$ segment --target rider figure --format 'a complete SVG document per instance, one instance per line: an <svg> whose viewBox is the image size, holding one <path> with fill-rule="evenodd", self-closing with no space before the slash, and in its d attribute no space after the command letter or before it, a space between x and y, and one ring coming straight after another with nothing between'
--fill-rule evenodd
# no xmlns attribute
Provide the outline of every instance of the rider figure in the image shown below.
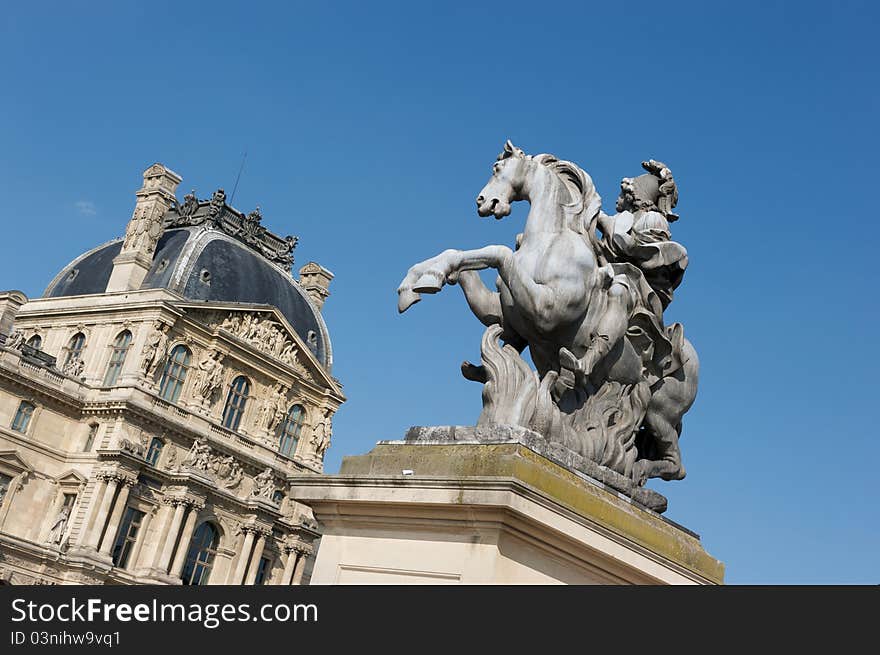
<svg viewBox="0 0 880 655"><path fill-rule="evenodd" d="M672 363L667 354L677 359L681 330L667 331L663 326L663 311L672 300L674 290L680 283L688 262L686 248L671 240L669 224L679 218L672 211L678 200L677 188L670 169L661 162L650 160L641 164L647 173L635 178L624 178L621 183L621 192L616 204L617 214L611 216L599 211L598 226L603 236L600 246L602 253L610 263L606 266L607 307L585 353L579 358L563 347L560 352L560 384L555 393L560 394L564 387L571 387L575 380L586 378L620 338L626 334L633 340L638 340L646 367L654 369L655 374ZM640 276L631 266L642 272Z"/></svg>
<svg viewBox="0 0 880 655"><path fill-rule="evenodd" d="M618 263L626 262L634 265L642 271L648 283L659 298L664 310L671 302L674 289L679 286L688 263L687 252L683 246L671 240L669 224L679 218L672 210L678 202L678 191L670 169L661 162L650 160L641 164L648 173L635 178L624 178L621 183L621 192L616 205L618 213L611 217L600 211L597 225L604 235L601 244L608 261Z"/></svg>

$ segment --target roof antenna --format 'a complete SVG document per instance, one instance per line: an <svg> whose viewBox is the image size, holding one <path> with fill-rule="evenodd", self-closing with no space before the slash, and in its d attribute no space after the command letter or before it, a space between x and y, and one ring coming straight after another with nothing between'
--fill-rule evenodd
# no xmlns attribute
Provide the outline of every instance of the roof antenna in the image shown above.
<svg viewBox="0 0 880 655"><path fill-rule="evenodd" d="M240 167L232 192L229 203L231 205L234 199L235 195L239 182L245 163L247 155L247 149L245 149L242 159Z"/></svg>

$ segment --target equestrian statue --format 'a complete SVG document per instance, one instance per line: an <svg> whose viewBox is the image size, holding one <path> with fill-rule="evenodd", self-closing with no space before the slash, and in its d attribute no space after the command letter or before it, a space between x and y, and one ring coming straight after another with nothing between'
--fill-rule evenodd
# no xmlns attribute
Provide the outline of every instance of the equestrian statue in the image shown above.
<svg viewBox="0 0 880 655"><path fill-rule="evenodd" d="M439 292L445 284L460 286L473 313L486 326L481 345L482 364L462 363L463 376L483 384L483 409L476 426L511 425L530 429L558 448L565 449L625 477L641 488L649 478L682 479L685 475L679 445L683 417L696 397L699 361L680 324L664 325L663 314L682 278L688 262L686 248L671 240L670 224L679 218L673 212L679 195L671 170L655 159L643 163L644 175L623 179L614 215L605 214L591 177L578 166L548 154L529 155L508 141L493 165L490 179L476 198L478 215L500 219L510 214L512 202L528 201L530 208L523 232L517 236L515 248L495 244L474 250L449 250L411 267L398 289L398 310L403 313L424 295ZM490 268L497 271L496 291L489 290L477 271ZM521 356L527 347L535 369Z"/></svg>

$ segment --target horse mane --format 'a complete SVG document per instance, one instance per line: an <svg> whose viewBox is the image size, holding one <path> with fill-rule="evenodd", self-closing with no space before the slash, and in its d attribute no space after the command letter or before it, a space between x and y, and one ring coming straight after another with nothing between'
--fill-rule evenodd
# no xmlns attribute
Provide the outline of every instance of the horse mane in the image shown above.
<svg viewBox="0 0 880 655"><path fill-rule="evenodd" d="M574 163L556 158L553 154L545 154L534 155L533 160L550 169L558 175L568 189L572 202L565 205L564 210L573 219L572 223L593 247L598 257L601 257L596 231L598 215L601 208L601 198L597 192L591 177L582 169Z"/></svg>

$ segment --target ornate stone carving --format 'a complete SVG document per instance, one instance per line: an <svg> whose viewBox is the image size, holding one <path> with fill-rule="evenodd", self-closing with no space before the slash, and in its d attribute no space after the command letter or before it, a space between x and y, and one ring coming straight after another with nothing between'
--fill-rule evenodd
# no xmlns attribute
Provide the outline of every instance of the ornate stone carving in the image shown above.
<svg viewBox="0 0 880 655"><path fill-rule="evenodd" d="M271 468L267 468L255 476L253 482L252 496L266 499L270 501L275 502L274 496L277 488L275 476Z"/></svg>
<svg viewBox="0 0 880 655"><path fill-rule="evenodd" d="M125 433L121 433L117 440L117 448L122 451L139 458L144 458L146 455L148 447L148 442L146 436L141 436L140 440L135 440L126 436Z"/></svg>
<svg viewBox="0 0 880 655"><path fill-rule="evenodd" d="M233 490L237 488L243 479L243 471L241 465L230 455L225 458L216 460L216 475L219 480L222 487L228 489Z"/></svg>
<svg viewBox="0 0 880 655"><path fill-rule="evenodd" d="M85 364L84 360L80 357L75 357L66 363L62 369L62 372L66 375L77 378L80 378L84 372Z"/></svg>
<svg viewBox="0 0 880 655"><path fill-rule="evenodd" d="M222 488L233 490L237 488L243 479L243 468L233 456L225 456L219 453L215 453L204 437L194 442L189 454L182 462L182 468L198 471L214 479Z"/></svg>
<svg viewBox="0 0 880 655"><path fill-rule="evenodd" d="M173 445L169 444L166 447L168 452L164 466L165 470L172 471L176 470L177 466L177 449Z"/></svg>
<svg viewBox="0 0 880 655"><path fill-rule="evenodd" d="M53 522L46 540L49 543L55 545L60 545L65 535L69 518L70 509L66 504L61 510Z"/></svg>
<svg viewBox="0 0 880 655"><path fill-rule="evenodd" d="M289 272L294 261L293 253L299 238L292 236L280 237L270 232L262 224L262 215L259 207L248 214L244 214L226 204L226 195L223 189L218 189L209 201L198 201L194 191L186 196L182 205L175 202L164 218L166 228L196 225L207 223L244 243L284 269Z"/></svg>
<svg viewBox="0 0 880 655"><path fill-rule="evenodd" d="M285 415L287 410L287 391L280 383L275 385L272 392L265 398L259 409L258 423L258 427L263 429L267 434L272 432Z"/></svg>
<svg viewBox="0 0 880 655"><path fill-rule="evenodd" d="M9 492L9 488L12 481L12 478L0 478L0 505L2 505L4 499Z"/></svg>
<svg viewBox="0 0 880 655"><path fill-rule="evenodd" d="M316 455L319 459L323 460L326 450L330 447L332 432L332 412L328 409L315 425L313 429L313 433L310 442L314 449Z"/></svg>
<svg viewBox="0 0 880 655"><path fill-rule="evenodd" d="M154 378L157 370L164 362L167 356L167 348L169 339L168 334L170 326L162 321L156 321L153 325L150 333L142 350L141 370L148 380Z"/></svg>
<svg viewBox="0 0 880 655"><path fill-rule="evenodd" d="M183 204L177 207L179 215L183 218L189 218L194 215L199 206L198 200L195 194L194 188L190 193L185 195Z"/></svg>
<svg viewBox="0 0 880 655"><path fill-rule="evenodd" d="M220 388L223 378L222 354L217 351L206 351L198 364L192 395L195 400L204 408L212 406L216 392Z"/></svg>
<svg viewBox="0 0 880 655"><path fill-rule="evenodd" d="M401 313L420 300L421 294L438 292L445 284L460 284L471 310L487 328L482 342L482 365L463 364L464 377L483 383L483 410L477 426L516 425L532 429L549 441L643 485L648 478L681 479L685 474L678 443L682 418L695 399L699 361L680 324L664 325L663 312L688 265L685 249L670 239L669 223L679 218L671 212L677 201L677 188L668 166L653 160L642 163L648 174L623 180L615 216L606 216L590 176L574 164L546 154L530 156L508 141L493 167L493 175L477 198L478 215L502 218L510 213L511 203L525 199L531 206L525 229L513 250L500 244L469 251L448 250L411 268L398 289ZM488 267L498 270L498 292L485 287L477 271ZM520 354L527 346L537 370L532 370Z"/></svg>
<svg viewBox="0 0 880 655"><path fill-rule="evenodd" d="M7 348L20 350L26 341L24 332L20 329L16 329L8 336L4 344Z"/></svg>
<svg viewBox="0 0 880 655"><path fill-rule="evenodd" d="M219 328L245 341L265 353L276 358L295 369L305 376L307 372L298 359L298 350L293 339L289 337L279 323L266 316L256 313L231 312L219 323Z"/></svg>
<svg viewBox="0 0 880 655"><path fill-rule="evenodd" d="M210 469L213 451L207 442L206 438L202 437L194 442L187 456L182 463L183 467L199 471L207 472Z"/></svg>

